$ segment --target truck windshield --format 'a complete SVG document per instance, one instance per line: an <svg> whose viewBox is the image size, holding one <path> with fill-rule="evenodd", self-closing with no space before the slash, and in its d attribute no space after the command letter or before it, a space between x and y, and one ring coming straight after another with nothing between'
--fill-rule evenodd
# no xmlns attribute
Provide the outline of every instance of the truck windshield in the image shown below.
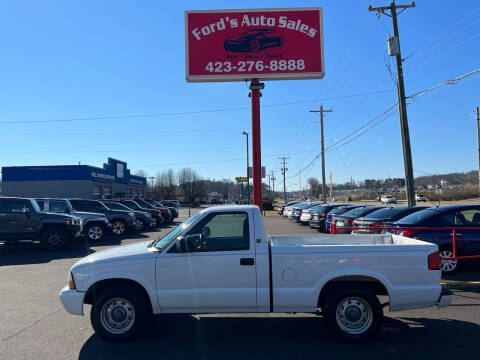
<svg viewBox="0 0 480 360"><path fill-rule="evenodd" d="M176 236L193 222L200 215L200 211L199 213L195 214L178 226L172 230L172 231L162 238L160 238L156 241L154 245L157 250L163 250Z"/></svg>

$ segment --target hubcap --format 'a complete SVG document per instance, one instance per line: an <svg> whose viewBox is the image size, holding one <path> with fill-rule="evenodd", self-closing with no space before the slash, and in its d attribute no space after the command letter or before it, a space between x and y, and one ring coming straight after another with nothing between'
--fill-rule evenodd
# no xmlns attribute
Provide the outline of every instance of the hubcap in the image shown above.
<svg viewBox="0 0 480 360"><path fill-rule="evenodd" d="M142 229L144 225L143 226L143 221L140 219L136 219L135 222L135 228L136 230L140 230Z"/></svg>
<svg viewBox="0 0 480 360"><path fill-rule="evenodd" d="M120 334L125 332L129 330L133 325L135 321L135 310L131 302L126 299L122 298L112 298L107 301L102 307L100 313L100 318L102 326L108 331L115 334Z"/></svg>
<svg viewBox="0 0 480 360"><path fill-rule="evenodd" d="M449 250L444 250L439 253L441 259L445 259L445 260L441 260L440 265L440 269L445 272L449 272L455 270L458 264L458 261L454 259L450 260L446 259L454 257L453 256L453 252Z"/></svg>
<svg viewBox="0 0 480 360"><path fill-rule="evenodd" d="M344 331L352 335L361 334L369 329L373 320L373 312L369 303L363 299L358 297L347 297L338 304L336 311L336 320L339 327Z"/></svg>
<svg viewBox="0 0 480 360"><path fill-rule="evenodd" d="M94 227L90 227L88 231L88 237L92 240L97 240L101 238L103 234L103 231L101 227L99 226L92 226Z"/></svg>
<svg viewBox="0 0 480 360"><path fill-rule="evenodd" d="M48 235L47 240L48 238L48 244L53 248L57 248L61 246L62 244L62 237L60 233L58 232L50 232Z"/></svg>
<svg viewBox="0 0 480 360"><path fill-rule="evenodd" d="M150 226L155 227L157 224L157 222L155 218L153 218L151 223Z"/></svg>
<svg viewBox="0 0 480 360"><path fill-rule="evenodd" d="M125 230L125 226L123 222L114 222L112 226L112 230L114 234L119 235L123 234Z"/></svg>

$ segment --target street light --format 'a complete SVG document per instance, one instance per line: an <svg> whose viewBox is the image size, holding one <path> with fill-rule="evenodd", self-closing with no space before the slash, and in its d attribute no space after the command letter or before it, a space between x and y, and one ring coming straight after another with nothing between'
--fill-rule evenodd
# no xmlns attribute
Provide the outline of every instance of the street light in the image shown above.
<svg viewBox="0 0 480 360"><path fill-rule="evenodd" d="M149 178L151 181L151 196L153 199L154 195L153 193L154 191L153 182L155 177L154 176L150 176Z"/></svg>
<svg viewBox="0 0 480 360"><path fill-rule="evenodd" d="M249 137L249 133L245 131L244 130L241 134L246 136L246 142L247 160L247 189L248 205L250 202L250 195L249 176Z"/></svg>

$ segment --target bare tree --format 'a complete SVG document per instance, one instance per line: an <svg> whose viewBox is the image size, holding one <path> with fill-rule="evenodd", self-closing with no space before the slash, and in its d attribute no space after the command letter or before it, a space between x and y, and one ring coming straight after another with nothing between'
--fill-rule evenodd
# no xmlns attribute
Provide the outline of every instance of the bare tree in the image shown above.
<svg viewBox="0 0 480 360"><path fill-rule="evenodd" d="M135 171L134 175L143 177L148 178L148 174L146 173L147 172L141 169L140 169L136 171Z"/></svg>
<svg viewBox="0 0 480 360"><path fill-rule="evenodd" d="M310 177L307 181L310 187L310 194L311 198L316 198L319 196L321 185L320 187L320 183L318 179L314 177Z"/></svg>
<svg viewBox="0 0 480 360"><path fill-rule="evenodd" d="M193 169L189 168L184 168L179 171L177 177L179 187L185 199L191 204L195 204L197 199L202 196L206 195L207 188L205 183L197 173Z"/></svg>
<svg viewBox="0 0 480 360"><path fill-rule="evenodd" d="M173 199L175 196L175 192L177 184L175 175L173 169L168 169L161 173L157 173L155 179L155 186L156 190L159 194L162 199Z"/></svg>

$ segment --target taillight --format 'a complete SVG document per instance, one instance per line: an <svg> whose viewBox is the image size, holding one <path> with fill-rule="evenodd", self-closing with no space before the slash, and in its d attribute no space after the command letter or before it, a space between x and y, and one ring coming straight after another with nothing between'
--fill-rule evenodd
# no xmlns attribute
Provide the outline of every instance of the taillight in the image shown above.
<svg viewBox="0 0 480 360"><path fill-rule="evenodd" d="M440 253L441 252L437 251L433 253L432 252L429 256L428 254L428 269L431 270L439 270L440 268L441 259L440 257Z"/></svg>
<svg viewBox="0 0 480 360"><path fill-rule="evenodd" d="M346 218L345 223L350 224L352 224L353 220L354 219L347 219Z"/></svg>
<svg viewBox="0 0 480 360"><path fill-rule="evenodd" d="M407 237L411 237L414 233L415 235L416 231L410 230L405 230L401 231L399 235L402 236Z"/></svg>
<svg viewBox="0 0 480 360"><path fill-rule="evenodd" d="M328 213L322 213L322 215L321 216L326 219L328 215Z"/></svg>

